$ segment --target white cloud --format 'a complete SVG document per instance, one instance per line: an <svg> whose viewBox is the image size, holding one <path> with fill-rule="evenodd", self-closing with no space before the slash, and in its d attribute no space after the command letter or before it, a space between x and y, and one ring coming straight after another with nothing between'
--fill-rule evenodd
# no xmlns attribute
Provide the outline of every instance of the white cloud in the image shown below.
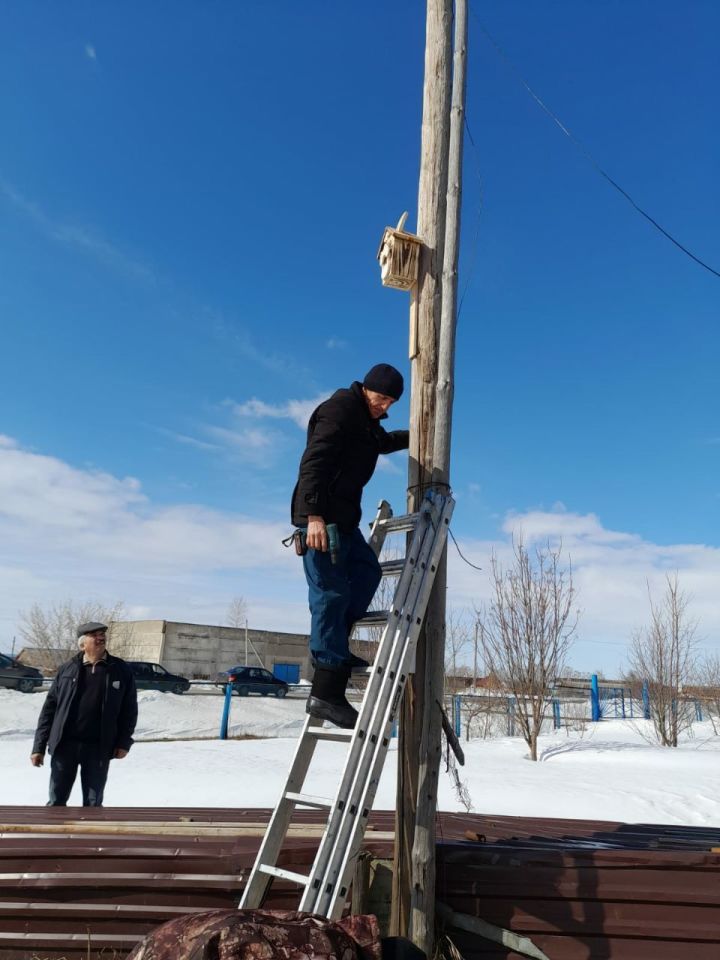
<svg viewBox="0 0 720 960"><path fill-rule="evenodd" d="M256 398L240 403L226 399L222 405L231 417L225 417L225 424L204 423L197 427L200 437L180 433L163 428L156 428L162 433L183 444L211 452L216 452L265 469L274 465L289 443L288 436L278 429L271 429L259 422L264 420L289 421L305 431L311 414L317 405L325 399L326 394L306 401L292 399L280 404L269 404Z"/></svg>
<svg viewBox="0 0 720 960"><path fill-rule="evenodd" d="M212 439L217 446L224 454L232 459L264 469L271 467L276 461L283 444L283 439L280 434L274 431L252 428L235 429L216 425L205 425L202 429L207 436Z"/></svg>
<svg viewBox="0 0 720 960"><path fill-rule="evenodd" d="M377 469L382 472L388 474L399 475L404 472L393 459L391 459L390 455L382 455L378 458L377 465Z"/></svg>
<svg viewBox="0 0 720 960"><path fill-rule="evenodd" d="M160 433L171 438L181 444L193 447L205 451L219 451L221 448L218 444L207 442L191 436L164 428L158 427L156 430Z"/></svg>
<svg viewBox="0 0 720 960"><path fill-rule="evenodd" d="M282 419L289 419L302 429L306 429L311 414L320 403L327 399L328 395L324 393L309 399L292 399L280 404L270 404L255 398L239 404L230 401L232 411L237 417Z"/></svg>
<svg viewBox="0 0 720 960"><path fill-rule="evenodd" d="M62 245L80 250L106 266L141 280L152 281L155 277L152 270L136 259L129 256L99 235L93 228L59 221L50 216L35 202L28 199L10 183L0 178L0 193L22 214L29 220L46 236Z"/></svg>
<svg viewBox="0 0 720 960"><path fill-rule="evenodd" d="M494 549L503 564L510 560L512 534L522 534L527 547L544 544L561 545L564 556L571 559L582 615L574 659L580 669L603 665L612 672L624 661L626 647L633 629L645 625L648 615L648 583L655 594L662 591L666 574L678 571L681 588L692 596L691 613L699 622L699 635L709 647L717 649L720 644L720 609L717 603L717 586L720 581L720 548L699 544L657 544L636 534L605 528L595 514L579 514L558 509L508 514L502 525L503 537L497 540L479 541L458 537L461 550L469 560L484 568L482 573L473 570L461 560L453 544L449 545L449 594L452 605L471 608L473 603L489 599L490 556Z"/></svg>
<svg viewBox="0 0 720 960"><path fill-rule="evenodd" d="M229 349L254 365L293 382L309 382L312 378L312 371L298 362L297 357L285 355L267 349L264 343L262 348L258 347L249 331L231 319L227 318L211 307L205 307L202 312L204 325L210 327L215 337L223 343L225 350ZM252 317L252 329L262 329L263 325L262 319Z"/></svg>
<svg viewBox="0 0 720 960"><path fill-rule="evenodd" d="M85 53L88 58L94 61L98 60L97 59L96 48L91 44L86 44L85 49Z"/></svg>
<svg viewBox="0 0 720 960"><path fill-rule="evenodd" d="M238 594L277 612L274 623L256 624L289 630L306 628L305 582L295 554L280 544L290 528L287 522L260 521L250 517L193 504L166 506L151 503L135 478L118 478L101 471L74 467L56 458L24 450L5 437L0 442L0 627L14 622L18 612L36 602L49 604L65 597L122 600L138 615L172 619L202 618L207 622L218 621L231 598Z"/></svg>
<svg viewBox="0 0 720 960"><path fill-rule="evenodd" d="M337 337L330 337L326 342L326 348L330 350L342 350L347 349L349 345L347 341L341 338Z"/></svg>

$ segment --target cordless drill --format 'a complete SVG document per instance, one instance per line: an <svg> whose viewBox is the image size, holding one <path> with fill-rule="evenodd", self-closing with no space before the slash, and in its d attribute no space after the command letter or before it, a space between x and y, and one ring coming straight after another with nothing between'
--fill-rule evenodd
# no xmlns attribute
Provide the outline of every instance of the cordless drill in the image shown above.
<svg viewBox="0 0 720 960"><path fill-rule="evenodd" d="M330 554L332 564L336 564L338 559L340 547L340 538L338 528L334 522L326 525L328 541L328 547Z"/></svg>

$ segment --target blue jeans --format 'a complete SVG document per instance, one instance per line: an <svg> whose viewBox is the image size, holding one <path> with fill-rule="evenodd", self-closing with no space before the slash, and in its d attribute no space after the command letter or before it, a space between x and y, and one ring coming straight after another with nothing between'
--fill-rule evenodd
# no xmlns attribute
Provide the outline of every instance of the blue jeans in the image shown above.
<svg viewBox="0 0 720 960"><path fill-rule="evenodd" d="M340 533L337 562L332 565L330 553L309 549L303 559L305 573L309 589L309 604L311 615L310 651L314 659L324 665L340 668L350 665L349 637L353 624L366 613L381 580L381 572L378 560L357 527L350 533Z"/></svg>
<svg viewBox="0 0 720 960"><path fill-rule="evenodd" d="M78 765L80 768L83 806L102 806L104 790L109 770L109 759L99 743L85 743L74 740L62 740L55 749L52 755L48 806L66 806L77 774Z"/></svg>

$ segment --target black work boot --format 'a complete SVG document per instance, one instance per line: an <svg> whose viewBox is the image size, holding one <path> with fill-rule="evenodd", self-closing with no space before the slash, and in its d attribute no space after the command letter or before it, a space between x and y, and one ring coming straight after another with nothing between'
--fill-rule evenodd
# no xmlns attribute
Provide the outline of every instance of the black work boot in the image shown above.
<svg viewBox="0 0 720 960"><path fill-rule="evenodd" d="M345 692L349 676L349 669L345 668L334 669L324 665L318 664L315 668L310 696L306 705L306 713L315 718L328 721L341 728L350 729L354 727L358 716L357 712L348 702L345 697Z"/></svg>

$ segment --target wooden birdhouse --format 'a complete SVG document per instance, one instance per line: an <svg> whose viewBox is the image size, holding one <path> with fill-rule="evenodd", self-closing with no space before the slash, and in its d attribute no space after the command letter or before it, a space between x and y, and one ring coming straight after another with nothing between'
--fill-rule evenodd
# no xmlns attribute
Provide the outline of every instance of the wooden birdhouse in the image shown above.
<svg viewBox="0 0 720 960"><path fill-rule="evenodd" d="M396 228L386 227L380 244L377 256L381 269L381 281L384 286L407 290L411 290L417 280L421 241L418 236L402 231L408 214L404 212L401 217Z"/></svg>

